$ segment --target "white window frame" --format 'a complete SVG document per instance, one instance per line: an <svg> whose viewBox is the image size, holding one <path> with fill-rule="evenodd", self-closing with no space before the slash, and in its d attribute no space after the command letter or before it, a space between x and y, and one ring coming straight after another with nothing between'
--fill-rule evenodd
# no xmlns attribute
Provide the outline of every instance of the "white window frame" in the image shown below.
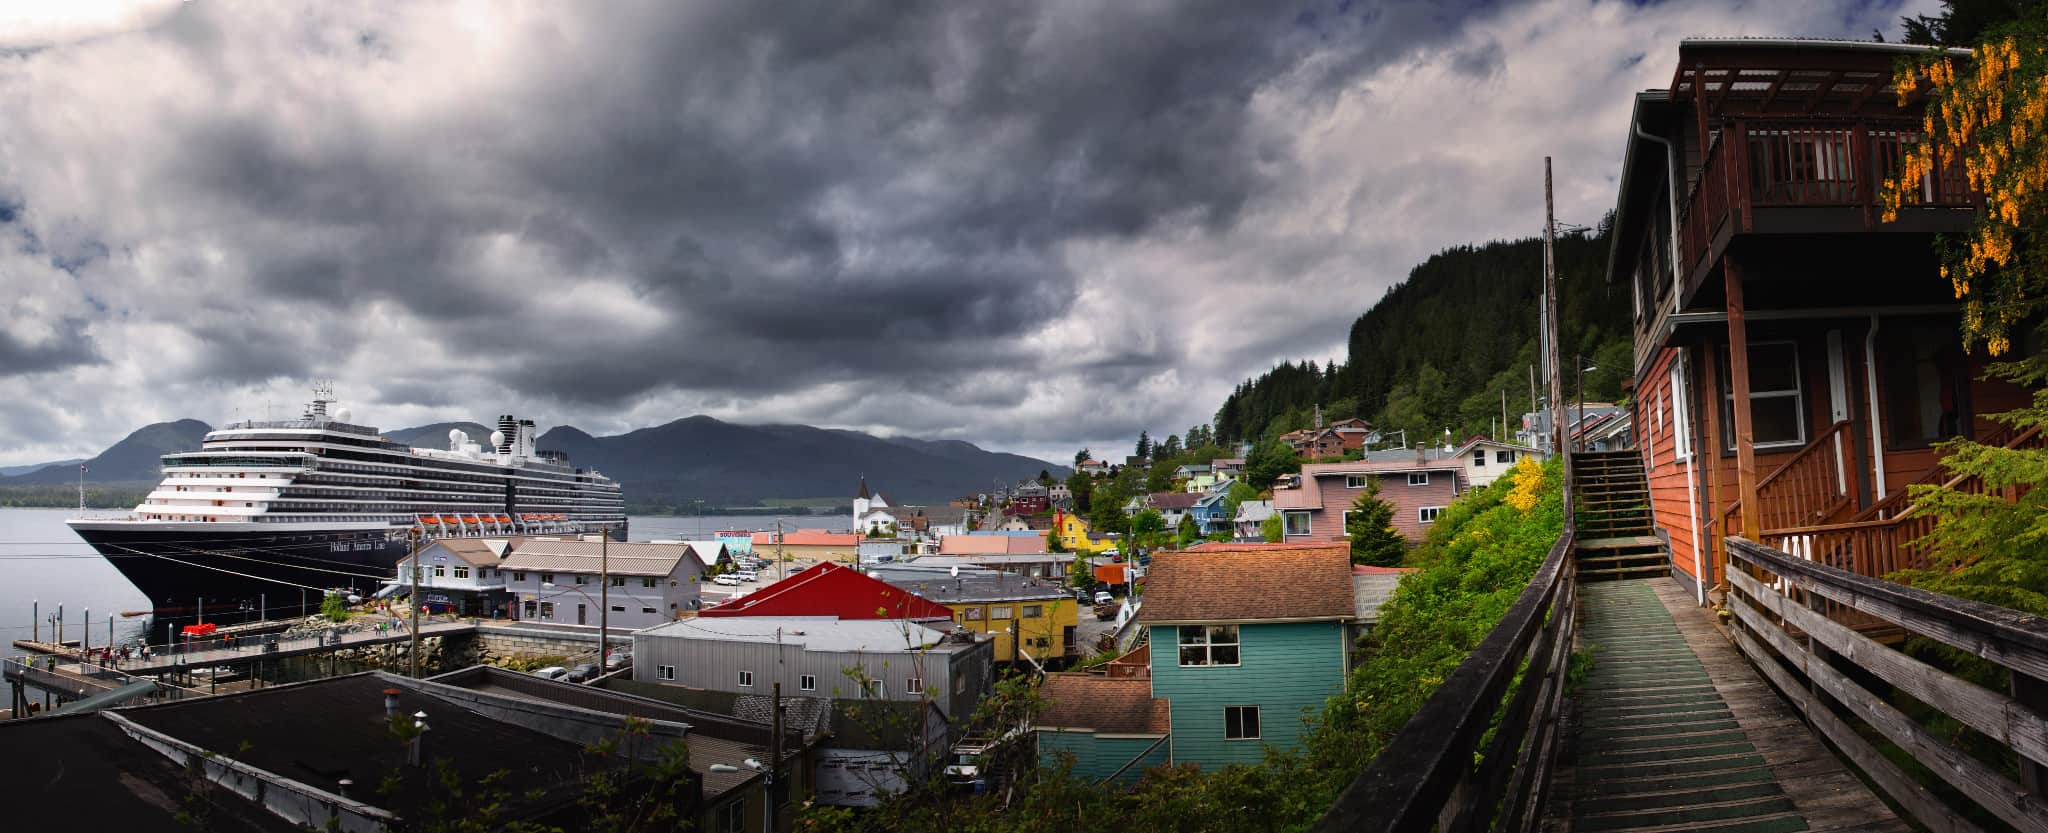
<svg viewBox="0 0 2048 833"><path fill-rule="evenodd" d="M1262 740L1262 732L1263 724L1261 707L1257 705L1229 705L1224 707L1224 740L1229 741L1247 740L1254 741ZM1239 725L1239 734L1233 737L1230 732L1230 718L1232 710L1240 710ZM1251 734L1244 734L1242 710L1248 710L1252 718L1253 730Z"/></svg>
<svg viewBox="0 0 2048 833"><path fill-rule="evenodd" d="M1307 535L1312 534L1312 516L1308 510L1282 510L1283 528L1283 537L1290 535ZM1301 527L1299 531L1294 531L1291 527L1290 519L1297 518L1301 521Z"/></svg>
<svg viewBox="0 0 2048 833"><path fill-rule="evenodd" d="M989 619L992 621L999 621L1013 619L1012 614L1014 611L1014 605L995 605L990 607Z"/></svg>
<svg viewBox="0 0 2048 833"><path fill-rule="evenodd" d="M737 679L739 687L752 687L754 683L754 673L749 670L741 670L737 672Z"/></svg>
<svg viewBox="0 0 2048 833"><path fill-rule="evenodd" d="M1351 489L1363 489L1368 487L1370 475L1366 474L1347 474L1346 477L1345 487Z"/></svg>
<svg viewBox="0 0 2048 833"><path fill-rule="evenodd" d="M1691 458L1689 427L1686 409L1688 401L1686 389L1685 366L1682 354L1673 364L1669 372L1672 395L1671 399L1674 455L1674 462L1685 462Z"/></svg>
<svg viewBox="0 0 2048 833"><path fill-rule="evenodd" d="M1434 523L1446 507L1444 506L1427 506L1417 508L1417 513L1418 523L1425 525Z"/></svg>
<svg viewBox="0 0 2048 833"><path fill-rule="evenodd" d="M908 686L907 690L909 693L921 696L925 689L923 677L912 677L908 679Z"/></svg>
<svg viewBox="0 0 2048 833"><path fill-rule="evenodd" d="M863 687L863 695L870 698L878 699L882 699L886 698L886 687L884 681L880 679L872 679L866 681Z"/></svg>
<svg viewBox="0 0 2048 833"><path fill-rule="evenodd" d="M1485 467L1487 464L1487 453L1484 448L1474 450L1473 455L1472 463L1474 467Z"/></svg>
<svg viewBox="0 0 2048 833"><path fill-rule="evenodd" d="M1407 476L1408 486L1427 486L1430 482L1430 472L1410 472Z"/></svg>
<svg viewBox="0 0 2048 833"><path fill-rule="evenodd" d="M809 674L800 675L800 691L812 691L816 690L816 680L815 675Z"/></svg>
<svg viewBox="0 0 2048 833"><path fill-rule="evenodd" d="M1176 660L1180 667L1189 668L1214 667L1236 667L1242 664L1243 645L1241 633L1236 625L1182 625L1175 628ZM1216 648L1227 647L1234 649L1236 660L1231 662L1220 662L1215 659ZM1185 651L1190 648L1202 649L1202 661L1189 663ZM1227 629L1229 641L1218 641L1211 629ZM1189 640L1191 630L1198 636L1198 640Z"/></svg>
<svg viewBox="0 0 2048 833"><path fill-rule="evenodd" d="M1500 464L1513 464L1518 461L1517 452L1512 450L1500 449L1495 451L1495 463Z"/></svg>
<svg viewBox="0 0 2048 833"><path fill-rule="evenodd" d="M665 681L673 681L675 678L675 666L671 665L660 665L658 668L658 678Z"/></svg>
<svg viewBox="0 0 2048 833"><path fill-rule="evenodd" d="M1774 398L1792 398L1794 402L1796 434L1795 439L1754 443L1753 449L1803 448L1808 439L1808 421L1804 403L1804 380L1801 372L1800 349L1796 340L1777 340L1752 342L1747 345L1752 355L1757 348L1785 345L1791 348L1792 379L1795 386L1788 390L1757 391L1753 387L1748 398L1752 400ZM1724 395L1724 403L1731 413L1734 405L1732 365L1726 383L1730 391ZM1723 440L1729 444L1727 450L1733 450L1734 433L1731 429Z"/></svg>

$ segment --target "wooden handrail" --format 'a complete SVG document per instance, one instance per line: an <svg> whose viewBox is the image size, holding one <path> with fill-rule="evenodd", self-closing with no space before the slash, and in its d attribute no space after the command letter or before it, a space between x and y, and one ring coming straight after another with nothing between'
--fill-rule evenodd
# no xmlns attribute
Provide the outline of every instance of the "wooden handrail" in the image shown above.
<svg viewBox="0 0 2048 833"><path fill-rule="evenodd" d="M1564 530L1512 607L1364 771L1347 787L1312 829L1321 833L1356 830L1419 833L1440 827L1446 833L1474 830L1532 830L1537 824L1555 750L1576 614L1575 527L1568 509ZM1503 697L1526 661L1530 669L1503 708ZM1490 728L1495 734L1475 768L1479 742Z"/></svg>
<svg viewBox="0 0 2048 833"><path fill-rule="evenodd" d="M1878 733L1919 762L1930 776L1945 780L1954 793L2020 831L2048 832L2048 792L2041 779L2048 756L2048 718L2048 620L2022 612L1885 581L1829 567L1738 537L1727 537L1734 641L1757 669L1881 789L1929 830L1978 830L1977 825L1876 749L1867 734ZM2004 667L2010 673L2010 694L1983 687L1868 638L1855 627L1874 621L1940 642ZM2020 761L2021 778L2017 781L1954 744L1951 731L1930 729L1890 704L1892 691L1907 694L2001 745Z"/></svg>
<svg viewBox="0 0 2048 833"><path fill-rule="evenodd" d="M1813 459L1824 450L1831 451L1830 441L1838 437L1852 425L1845 419L1831 425L1782 464L1758 481L1757 487L1759 502L1767 505L1770 497L1766 492L1782 478L1787 477L1789 472ZM1730 503L1720 516L1724 530L1729 520L1743 507L1739 498ZM1822 463L1828 462L1822 456ZM1839 474L1834 471L1827 474Z"/></svg>
<svg viewBox="0 0 2048 833"><path fill-rule="evenodd" d="M1895 509L1910 497L1910 487L1916 485L1927 485L1939 482L1944 489L1954 489L1973 477L1972 475L1951 475L1945 480L1941 479L1946 472L1945 466L1937 464L1927 472L1907 484L1906 488L1896 490L1856 516L1854 521L1876 520L1875 515L1880 512ZM2019 448L2040 435L2041 426L2031 426L2015 433L2011 427L2002 429L1983 441L1982 445L1994 445L2007 449ZM1916 504L1894 514L1893 519L1906 517L1918 508Z"/></svg>

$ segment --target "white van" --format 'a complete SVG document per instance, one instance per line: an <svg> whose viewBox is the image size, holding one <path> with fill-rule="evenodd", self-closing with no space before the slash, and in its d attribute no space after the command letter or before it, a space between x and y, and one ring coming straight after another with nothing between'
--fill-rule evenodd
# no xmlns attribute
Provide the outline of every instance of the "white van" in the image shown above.
<svg viewBox="0 0 2048 833"><path fill-rule="evenodd" d="M735 574L738 579L744 582L753 582L758 581L757 573L752 570L741 570Z"/></svg>

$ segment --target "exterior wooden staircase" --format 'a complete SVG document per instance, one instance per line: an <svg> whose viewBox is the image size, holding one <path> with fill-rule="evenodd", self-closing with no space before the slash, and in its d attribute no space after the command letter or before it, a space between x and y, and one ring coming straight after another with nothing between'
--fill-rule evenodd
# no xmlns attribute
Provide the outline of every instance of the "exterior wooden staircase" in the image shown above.
<svg viewBox="0 0 2048 833"><path fill-rule="evenodd" d="M1668 574L1669 561L1666 543L1656 535L1650 507L1648 484L1639 454L1632 450L1605 452L1579 452L1572 455L1572 474L1576 507L1578 579L1583 582L1658 576Z"/></svg>

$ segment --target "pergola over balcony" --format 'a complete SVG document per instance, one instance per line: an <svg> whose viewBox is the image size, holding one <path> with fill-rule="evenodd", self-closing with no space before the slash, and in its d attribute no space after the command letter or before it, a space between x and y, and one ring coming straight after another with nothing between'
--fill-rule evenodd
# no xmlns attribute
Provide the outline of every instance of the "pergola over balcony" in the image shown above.
<svg viewBox="0 0 2048 833"><path fill-rule="evenodd" d="M1927 91L1916 88L1901 107L1892 87L1894 63L1903 56L1927 53L1924 47L1870 43L1843 49L1814 50L1812 41L1758 39L1685 41L1669 92L1671 100L1690 104L1697 132L1698 166L1683 204L1678 231L1688 287L1705 279L1734 236L1742 234L1821 234L1874 231L1921 233L1965 229L1978 202L1957 159L1938 159L1936 168L1894 223L1882 224L1877 192L1922 135L1919 119ZM1969 50L1948 50L1953 57L1967 60Z"/></svg>

